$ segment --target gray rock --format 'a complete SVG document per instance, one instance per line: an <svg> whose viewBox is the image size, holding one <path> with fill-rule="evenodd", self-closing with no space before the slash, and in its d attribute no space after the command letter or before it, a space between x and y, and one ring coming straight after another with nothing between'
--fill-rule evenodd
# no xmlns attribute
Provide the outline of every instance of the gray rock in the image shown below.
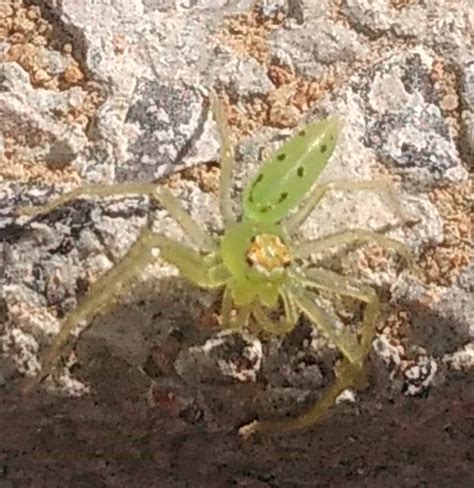
<svg viewBox="0 0 474 488"><path fill-rule="evenodd" d="M392 11L388 0L348 0L345 4L344 10L350 23L352 24L354 28L373 38L378 37L390 29L392 22Z"/></svg>
<svg viewBox="0 0 474 488"><path fill-rule="evenodd" d="M171 86L155 81L141 78L138 82L134 96L137 102L132 102L125 121L126 127L130 127L129 134L132 130L136 133L130 138L128 150L130 154L130 159L117 169L116 177L117 181L151 181L168 172L170 168L182 162L190 151L194 141L202 134L209 111L203 100L202 96L192 87L184 84Z"/></svg>
<svg viewBox="0 0 474 488"><path fill-rule="evenodd" d="M386 164L411 177L428 184L447 179L457 181L466 177L452 133L442 114L440 96L436 86L430 78L430 72L433 59L425 50L416 50L393 56L375 65L368 75L355 80L351 84L351 88L366 111L367 126L364 144L373 149L379 158Z"/></svg>
<svg viewBox="0 0 474 488"><path fill-rule="evenodd" d="M45 160L55 166L69 164L87 145L87 138L82 127L73 125L66 129L65 124L61 123L54 114L66 114L71 108L80 104L84 99L86 92L79 88L73 88L63 93L42 89L34 89L30 84L28 74L19 66L15 63L0 63L0 117L2 121L2 132L9 135L18 141L27 141L27 153L32 160Z"/></svg>
<svg viewBox="0 0 474 488"><path fill-rule="evenodd" d="M328 0L288 0L287 17L285 20L285 26L295 27L295 25L300 25L304 23L310 23L314 20L324 18L326 18L331 5Z"/></svg>
<svg viewBox="0 0 474 488"><path fill-rule="evenodd" d="M279 13L287 14L289 9L289 4L288 0L262 0L260 7L260 11L261 15L267 18L275 18Z"/></svg>
<svg viewBox="0 0 474 488"><path fill-rule="evenodd" d="M261 367L262 357L262 346L259 340L246 334L230 331L223 331L205 342L202 346L195 346L181 352L176 359L174 366L180 377L190 384L194 385L198 381L207 383L232 382L255 382Z"/></svg>
<svg viewBox="0 0 474 488"><path fill-rule="evenodd" d="M474 111L474 61L472 61L463 65L462 78L461 93L463 102L465 105L465 107L471 111Z"/></svg>
<svg viewBox="0 0 474 488"><path fill-rule="evenodd" d="M468 292L474 293L474 263L472 263L467 267L465 268L458 278L458 283L460 287Z"/></svg>
<svg viewBox="0 0 474 488"><path fill-rule="evenodd" d="M242 98L247 99L250 97L263 97L269 93L274 87L266 74L265 69L256 59L240 57L231 52L227 52L217 56L211 69L210 76L214 79L217 86L221 87L236 100Z"/></svg>
<svg viewBox="0 0 474 488"><path fill-rule="evenodd" d="M155 10L162 12L167 12L172 11L176 9L176 0L143 0L143 5L146 13L152 12Z"/></svg>
<svg viewBox="0 0 474 488"><path fill-rule="evenodd" d="M300 73L306 76L314 76L325 72L327 66L339 63L349 63L361 58L366 54L366 48L359 42L357 34L346 28L322 18L318 18L301 25L290 26L282 32L276 30L272 36L271 43L273 56L278 59L286 60Z"/></svg>
<svg viewBox="0 0 474 488"><path fill-rule="evenodd" d="M427 310L421 307L413 306L412 330L414 342L426 348L430 353L439 358L448 353L452 353L459 349L470 340L474 339L474 302L472 293L468 293L456 287L445 291L437 301Z"/></svg>

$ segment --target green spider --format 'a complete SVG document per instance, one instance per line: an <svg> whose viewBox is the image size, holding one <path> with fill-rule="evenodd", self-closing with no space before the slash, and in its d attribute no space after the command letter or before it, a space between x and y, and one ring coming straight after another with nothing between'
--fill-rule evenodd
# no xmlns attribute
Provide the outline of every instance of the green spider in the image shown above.
<svg viewBox="0 0 474 488"><path fill-rule="evenodd" d="M161 258L177 267L183 276L198 286L210 289L224 287L222 303L222 328L244 328L252 318L253 326L271 335L284 335L293 330L302 312L339 349L344 358L335 383L306 414L293 419L257 420L241 428L239 432L245 437L257 432L287 431L308 427L320 418L332 405L341 393L356 382L371 346L379 313L379 302L374 289L362 284L357 284L327 269L304 266L304 258L333 247L374 242L383 247L393 249L411 263L411 255L402 243L372 231L362 230L346 230L315 240L294 241L294 235L313 209L329 190L371 190L389 196L395 212L401 215L392 187L388 181L339 182L317 186L309 193L333 152L340 129L340 122L331 118L311 123L291 138L268 159L244 191L242 217L236 219L230 197L234 161L224 112L215 95L211 93L211 103L221 139L221 163L219 201L225 229L220 236L210 236L196 223L169 191L152 183L132 183L109 185L85 185L44 206L22 208L19 213L31 215L44 214L81 196L108 196L128 194L142 194L158 201L181 226L193 247L189 247L145 227L136 241L117 265L96 281L67 318L42 359L42 371L37 377L24 379L23 391L27 391L52 373L73 330L81 321L88 321L121 289L128 285L137 273L156 258L153 250L159 248ZM336 317L319 300L317 289L365 302L364 317L358 334L339 326ZM283 304L284 317L274 321L268 312L279 308Z"/></svg>

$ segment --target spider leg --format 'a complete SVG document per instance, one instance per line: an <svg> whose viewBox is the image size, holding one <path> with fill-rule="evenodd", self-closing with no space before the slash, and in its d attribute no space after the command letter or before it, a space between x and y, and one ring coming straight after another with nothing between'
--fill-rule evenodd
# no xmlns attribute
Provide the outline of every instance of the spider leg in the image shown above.
<svg viewBox="0 0 474 488"><path fill-rule="evenodd" d="M198 252L172 239L160 234L152 234L153 238L154 246L160 248L160 256L166 261L176 266L180 271L183 276L193 283L204 288L217 288L224 285L230 279L230 275L227 269L217 258L215 254L202 255Z"/></svg>
<svg viewBox="0 0 474 488"><path fill-rule="evenodd" d="M43 378L51 373L71 333L81 321L89 320L102 309L118 290L128 284L135 275L155 258L151 252L154 245L153 235L147 228L119 262L93 284L85 296L80 299L76 308L67 317L60 330L47 350L42 360L42 370L37 377L25 379L22 389L25 393L42 381Z"/></svg>
<svg viewBox="0 0 474 488"><path fill-rule="evenodd" d="M235 215L232 206L231 194L232 184L232 171L234 163L233 154L233 150L229 135L229 130L223 106L213 91L210 95L211 104L221 141L220 156L220 171L219 198L220 209L223 219L225 228L235 222Z"/></svg>
<svg viewBox="0 0 474 488"><path fill-rule="evenodd" d="M47 350L42 360L42 370L38 376L26 379L22 387L22 392L27 392L53 371L72 332L81 321L88 321L109 303L116 293L131 283L140 271L147 265L157 258L153 249L159 248L164 259L176 265L184 275L199 285L204 287L211 288L221 286L227 279L227 273L223 265L213 263L213 256L202 256L178 242L161 235L152 233L147 227L121 260L104 275L93 284L87 293L79 302L77 307L67 317L60 330Z"/></svg>
<svg viewBox="0 0 474 488"><path fill-rule="evenodd" d="M402 224L414 220L410 217L405 215L400 206L396 195L396 191L392 182L387 179L374 179L376 180L365 181L347 182L343 181L330 183L319 186L315 188L307 200L291 215L284 221L284 226L288 233L294 233L306 219L314 208L329 191L352 191L369 190L374 191L379 194L388 206L400 220Z"/></svg>
<svg viewBox="0 0 474 488"><path fill-rule="evenodd" d="M337 380L305 414L293 419L255 421L242 427L239 432L245 439L257 432L281 432L297 430L309 427L321 418L331 407L342 392L355 384L360 377L364 361L370 349L375 332L376 321L379 314L379 303L378 298L374 290L367 286L354 286L350 281L336 273L321 269L317 269L302 275L293 276L304 286L323 289L334 293L355 298L366 303L363 322L361 326L361 338L359 343L352 333L337 328L335 318L321 307L317 305L310 295L298 285L292 286L291 291L295 301L314 323L341 351L346 358L337 371Z"/></svg>
<svg viewBox="0 0 474 488"><path fill-rule="evenodd" d="M227 329L240 329L244 328L247 324L250 316L251 310L250 304L241 305L237 309L236 317L232 317L233 304L230 291L226 286L226 290L224 293L222 308L222 328Z"/></svg>
<svg viewBox="0 0 474 488"><path fill-rule="evenodd" d="M361 356L364 359L370 350L375 333L376 322L380 312L380 306L378 296L374 289L369 286L360 284L354 285L351 280L332 271L320 268L316 268L305 271L304 275L297 278L307 287L321 289L340 295L351 297L366 303L363 320L360 329L360 342Z"/></svg>
<svg viewBox="0 0 474 488"><path fill-rule="evenodd" d="M221 310L222 324L222 328L233 328L231 320L232 320L232 315L233 303L232 296L230 288L226 286L223 293Z"/></svg>
<svg viewBox="0 0 474 488"><path fill-rule="evenodd" d="M104 197L128 194L139 194L148 195L152 193L157 186L152 183L126 183L122 184L86 184L64 194L46 205L40 206L25 206L18 209L18 213L21 215L35 216L45 214L78 198L84 196L99 196Z"/></svg>
<svg viewBox="0 0 474 488"><path fill-rule="evenodd" d="M218 247L216 240L212 238L209 234L205 232L202 228L183 207L178 199L166 188L155 189L155 190L150 196L158 201L178 223L192 243L199 249L205 251L216 251Z"/></svg>
<svg viewBox="0 0 474 488"><path fill-rule="evenodd" d="M312 254L324 251L333 246L344 246L353 244L362 245L366 243L374 242L382 248L395 250L398 253L406 260L409 267L414 270L415 265L413 257L410 250L402 243L397 240L387 237L379 233L372 231L357 229L344 231L317 239L300 242L293 249L293 255L297 258L304 258Z"/></svg>
<svg viewBox="0 0 474 488"><path fill-rule="evenodd" d="M284 335L289 333L296 325L298 318L298 314L296 309L294 300L286 290L282 289L280 293L282 298L285 312L285 320L273 321L265 312L261 303L257 299L252 305L251 312L263 330L273 335Z"/></svg>
<svg viewBox="0 0 474 488"><path fill-rule="evenodd" d="M338 322L336 317L320 303L314 299L311 295L300 286L292 286L291 291L295 301L299 307L328 339L341 351L348 361L355 364L362 364L364 359L364 355L355 335L345 328L338 327Z"/></svg>
<svg viewBox="0 0 474 488"><path fill-rule="evenodd" d="M50 203L43 206L34 207L32 206L18 209L19 214L34 216L45 214L78 198L84 196L92 196L105 197L130 194L144 195L156 200L163 206L178 223L196 247L200 249L212 251L216 250L217 246L215 242L184 209L177 198L172 195L170 191L164 188L158 189L157 185L153 183L124 183L107 185L101 184L87 184L63 195Z"/></svg>

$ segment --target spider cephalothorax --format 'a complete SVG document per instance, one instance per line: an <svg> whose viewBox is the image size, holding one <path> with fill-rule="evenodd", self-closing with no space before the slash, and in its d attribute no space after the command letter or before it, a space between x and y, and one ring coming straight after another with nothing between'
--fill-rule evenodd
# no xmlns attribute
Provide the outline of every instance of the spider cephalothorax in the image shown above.
<svg viewBox="0 0 474 488"><path fill-rule="evenodd" d="M341 126L336 119L327 119L309 124L290 139L267 160L244 191L241 222L236 220L230 198L233 158L224 115L217 99L213 97L214 114L222 137L220 187L220 208L224 223L222 237L209 236L185 211L175 197L166 189L151 183L128 183L112 185L88 185L70 193L43 207L22 209L22 213L32 214L45 213L82 195L109 196L131 193L148 195L159 202L180 224L192 246L188 246L145 228L121 261L93 285L74 311L66 319L61 330L44 356L42 373L35 379L26 381L26 390L52 371L70 334L79 322L90 319L116 292L126 286L139 271L156 258L155 248L159 249L161 258L175 265L184 277L204 288L224 288L222 304L222 327L243 328L251 321L253 328L271 334L285 334L293 329L302 313L339 349L345 359L336 382L306 414L294 419L256 421L240 429L244 437L254 432L292 430L309 426L324 414L343 390L353 384L369 351L374 336L379 307L376 293L368 286L355 282L324 268L304 267L305 257L338 246L374 242L383 247L392 248L410 261L410 252L399 242L372 231L351 229L313 240L297 241L294 235L313 209L329 190L372 190L388 195L396 214L401 215L391 185L384 181L340 182L318 186L310 191L331 155ZM359 334L340 327L334 312L326 308L319 298L318 290L354 298L366 304ZM282 302L285 316L275 321L272 316Z"/></svg>

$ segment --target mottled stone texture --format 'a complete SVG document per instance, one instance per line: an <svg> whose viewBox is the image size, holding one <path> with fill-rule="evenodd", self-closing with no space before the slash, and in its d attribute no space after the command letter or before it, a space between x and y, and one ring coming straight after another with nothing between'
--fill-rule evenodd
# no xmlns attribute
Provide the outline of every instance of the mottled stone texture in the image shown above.
<svg viewBox="0 0 474 488"><path fill-rule="evenodd" d="M465 187L472 178L474 137L472 10L469 1L327 0L238 0L131 0L103 1L52 0L27 2L0 0L0 394L0 488L190 487L295 488L333 487L470 488L474 485L474 336L472 232ZM235 189L236 200L263 157L288 136L294 127L331 113L344 121L344 131L320 181L362 180L386 173L399 184L400 206L413 222L403 227L387 201L372 193L331 194L306 222L301 232L310 239L349 228L390 229L386 234L405 243L426 274L417 281L393 255L354 252L325 259L324 263L377 289L383 306L378 332L367 366L367 380L344 396L321 423L304 432L240 440L236 429L256 418L296 415L310 406L333 381L340 355L304 317L290 335L271 339L250 333L217 330L221 292L209 293L181 280L176 269L159 260L137 276L137 286L109 305L65 354L58 375L27 397L18 392L20 376L38 372L40 354L93 282L123 256L147 221L174 239L186 239L164 210L141 195L104 199L82 199L32 219L15 214L20 205L41 205L83 182L155 181L165 175L174 194L200 223L215 232L221 225L211 168L172 177L177 170L219 160L219 140L208 103L212 87L232 106L229 117L238 138ZM355 326L362 311L352 304L340 320Z"/></svg>

